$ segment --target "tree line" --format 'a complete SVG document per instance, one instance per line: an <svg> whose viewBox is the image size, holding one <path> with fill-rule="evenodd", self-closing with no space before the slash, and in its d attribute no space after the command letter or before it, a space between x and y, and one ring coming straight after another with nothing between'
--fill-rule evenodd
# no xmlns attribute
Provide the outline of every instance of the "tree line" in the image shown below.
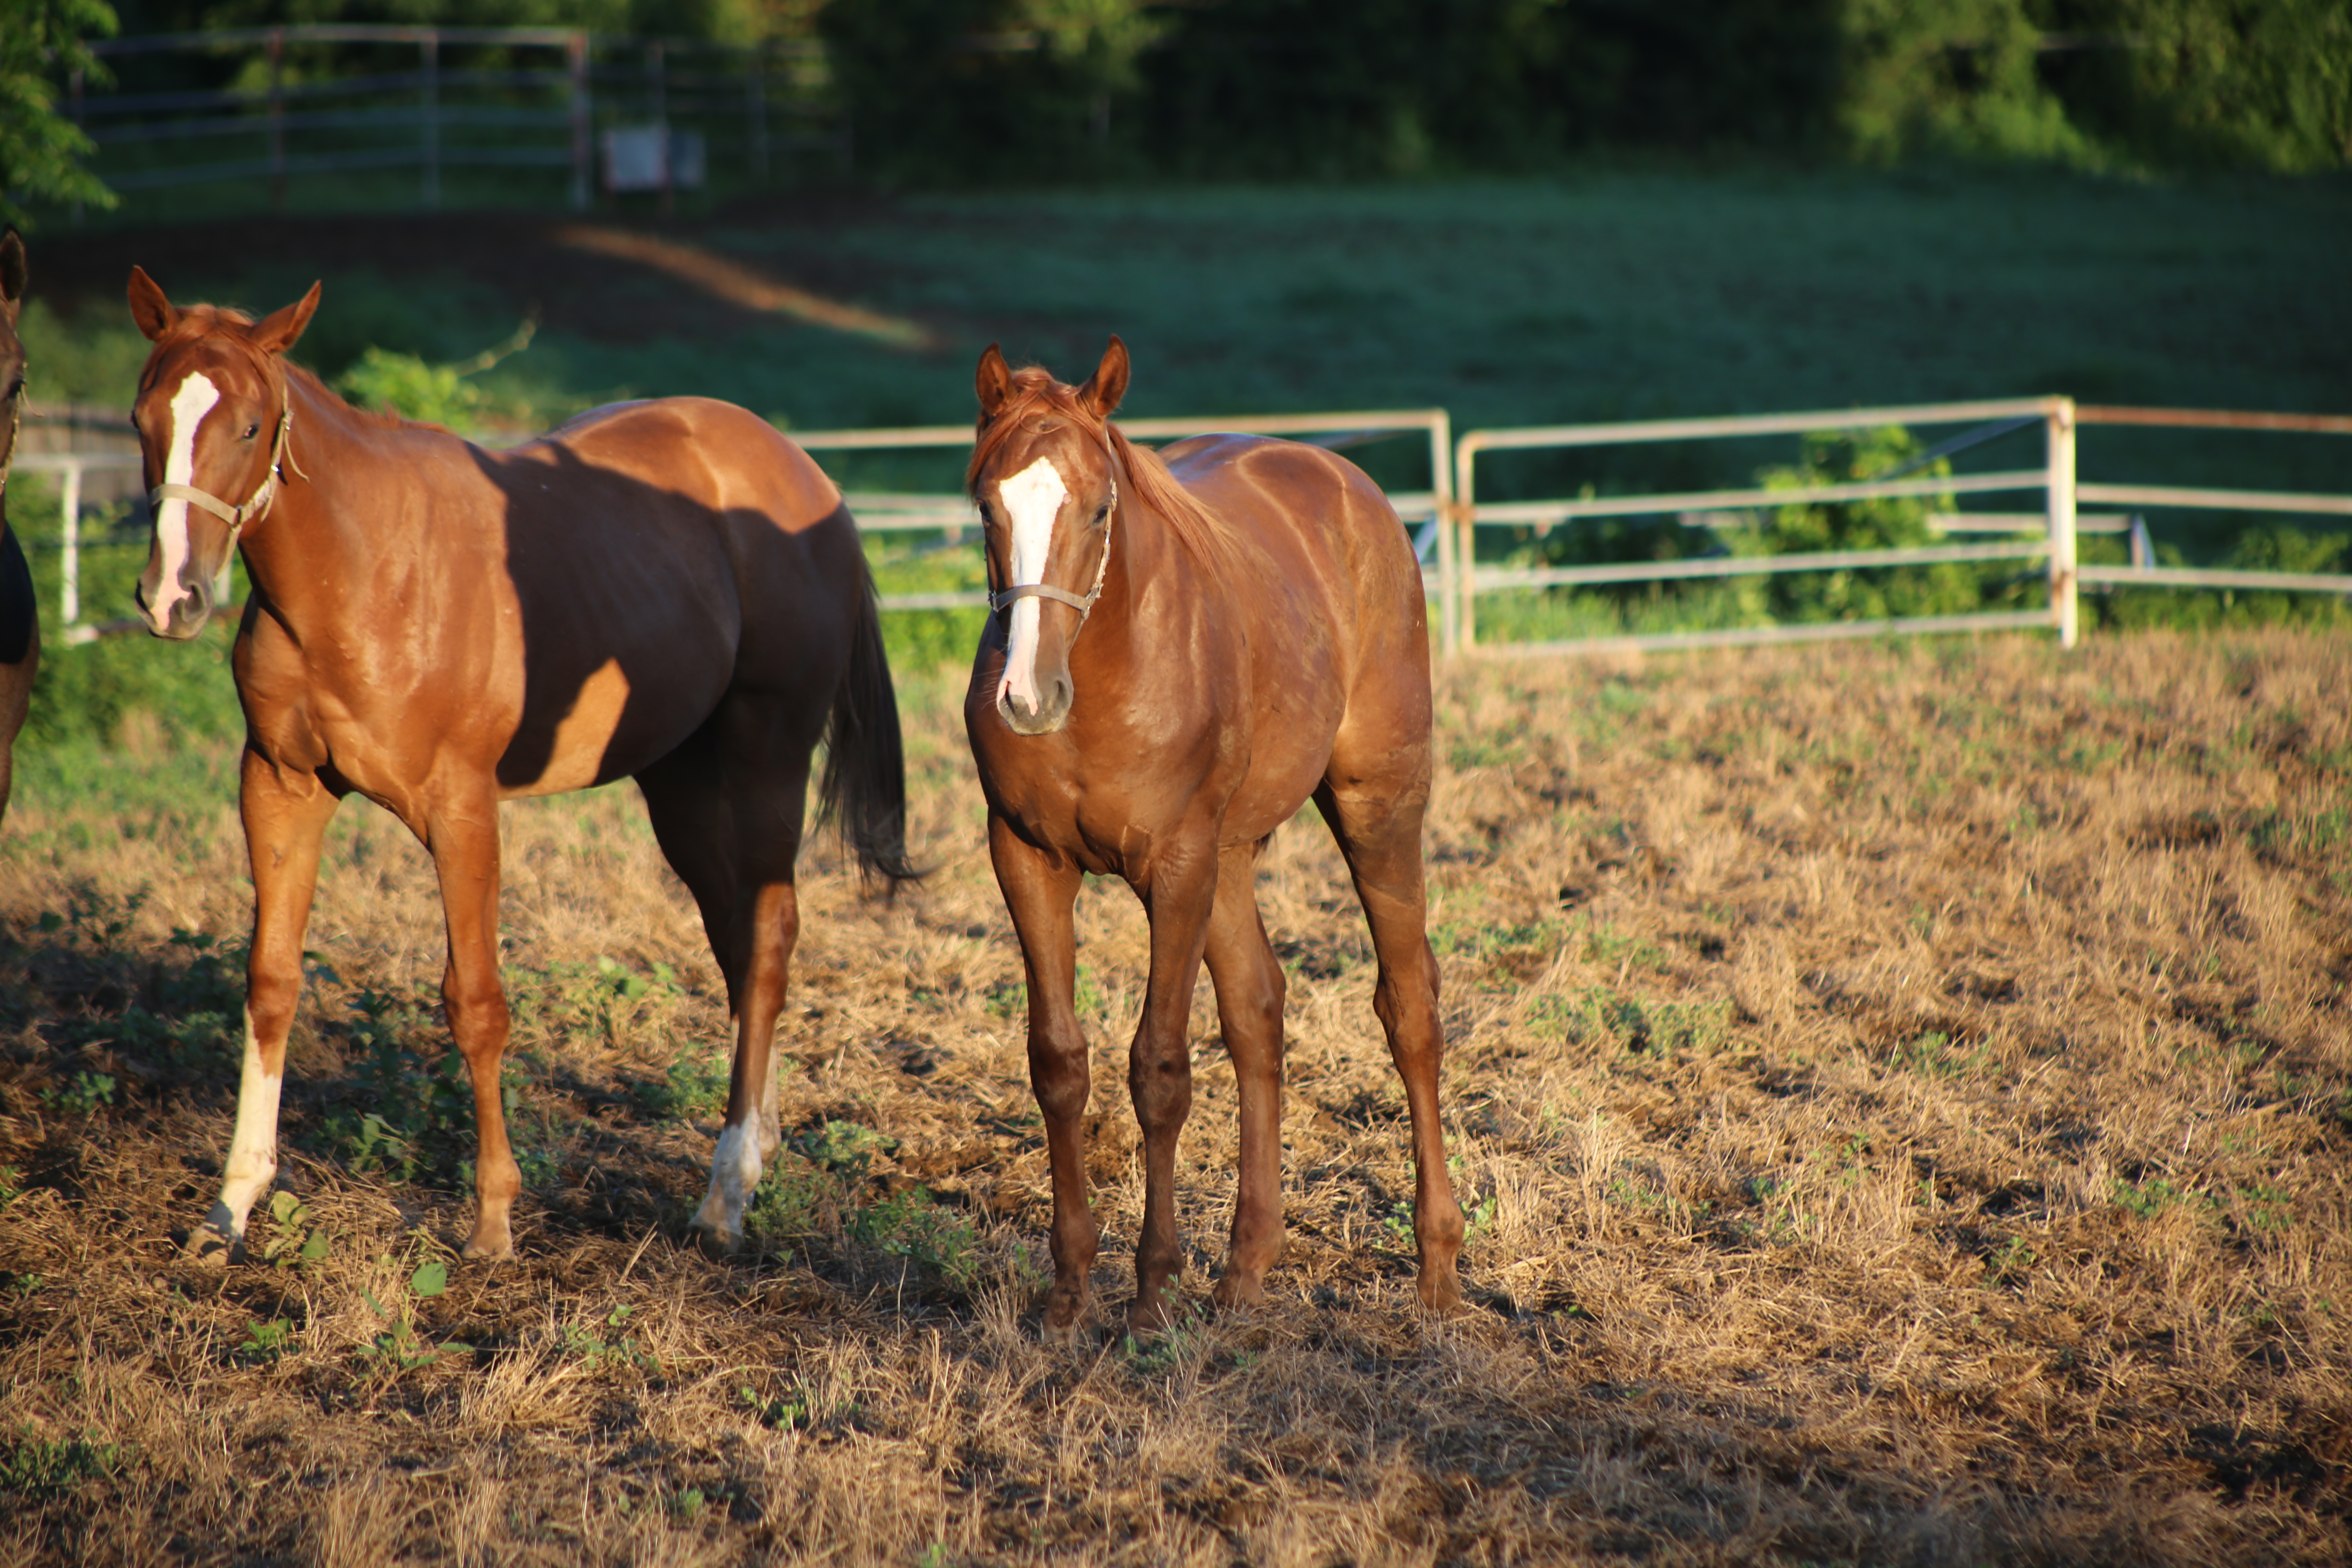
<svg viewBox="0 0 2352 1568"><path fill-rule="evenodd" d="M56 129L50 82L79 38L132 33L325 21L583 26L599 32L738 43L819 39L855 128L863 172L889 182L1173 176L1296 178L1540 169L1596 150L1762 150L1798 157L1888 162L1924 155L2044 160L2110 169L2231 164L2298 173L2352 164L2352 6L2344 0L16 0L20 20L0 29L0 184L20 194L71 194L73 137Z"/></svg>

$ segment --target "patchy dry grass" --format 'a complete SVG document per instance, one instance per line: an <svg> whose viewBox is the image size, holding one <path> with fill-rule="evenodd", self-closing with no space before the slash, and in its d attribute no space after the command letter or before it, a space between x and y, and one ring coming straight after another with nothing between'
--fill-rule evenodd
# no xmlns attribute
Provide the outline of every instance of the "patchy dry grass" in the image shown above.
<svg viewBox="0 0 2352 1568"><path fill-rule="evenodd" d="M2070 657L2029 639L1785 652L1621 665L1478 665L1446 678L1440 806L1429 839L1449 1033L1449 1123L1475 1227L1465 1260L1477 1310L1438 1323L1413 1311L1402 1109L1369 1009L1368 942L1327 837L1303 823L1276 840L1262 897L1294 979L1286 1145L1292 1247L1260 1312L1194 1319L1163 1343L1044 1350L1024 1318L1044 1278L1045 1155L1024 1078L1015 948L987 869L950 683L908 683L919 836L939 872L895 907L863 901L829 852L811 854L783 1094L789 1149L758 1205L761 1257L719 1267L679 1245L709 1146L723 1008L694 916L625 790L509 808L508 956L517 1008L516 1123L530 1181L513 1265L456 1268L470 1139L442 1070L433 1003L441 935L424 858L383 816L346 810L313 929L315 982L295 1041L282 1192L247 1263L222 1278L182 1267L173 1243L206 1205L232 1112L242 850L225 795L138 808L26 797L0 868L0 1564L45 1561L1103 1563L2338 1563L2352 1555L2352 1248L2346 1184L2352 1142L2352 642L2107 640ZM1119 1301L1141 1195L1120 1050L1139 1002L1144 931L1123 888L1082 895L1086 1008L1101 1040L1094 1167L1108 1231L1100 1289ZM1180 1199L1196 1259L1216 1256L1232 1192L1232 1080L1203 994ZM168 770L151 731L125 736L121 769Z"/></svg>

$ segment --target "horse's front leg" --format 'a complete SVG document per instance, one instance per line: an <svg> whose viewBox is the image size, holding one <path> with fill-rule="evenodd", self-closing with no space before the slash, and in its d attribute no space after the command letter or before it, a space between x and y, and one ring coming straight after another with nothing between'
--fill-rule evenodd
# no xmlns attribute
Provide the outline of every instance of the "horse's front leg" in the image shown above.
<svg viewBox="0 0 2352 1568"><path fill-rule="evenodd" d="M1028 990L1028 1056L1033 1089L1045 1124L1053 1198L1051 1245L1055 1278L1045 1303L1041 1333L1051 1342L1069 1343L1092 1308L1090 1272L1098 1247L1098 1230L1088 1202L1082 1118L1089 1097L1090 1073L1087 1044L1076 1016L1073 907L1081 875L1076 865L1024 842L1002 818L992 814L989 826L992 862L1022 947Z"/></svg>
<svg viewBox="0 0 2352 1568"><path fill-rule="evenodd" d="M256 892L254 933L249 955L243 1060L236 1127L218 1198L206 1218L187 1238L186 1256L209 1266L225 1266L242 1243L247 1215L256 1198L269 1187L277 1172L276 1136L287 1042L300 994L302 945L316 884L324 830L339 801L310 772L283 771L248 748L242 757L240 806Z"/></svg>
<svg viewBox="0 0 2352 1568"><path fill-rule="evenodd" d="M1191 1108L1192 1084L1188 1028L1191 1000L1202 959L1219 879L1213 823L1155 849L1148 879L1139 885L1150 928L1150 969L1142 1012L1130 1054L1129 1086L1145 1145L1146 1205L1137 1254L1137 1294L1128 1314L1130 1333L1160 1332L1173 1322L1181 1258L1173 1204L1174 1163L1179 1137Z"/></svg>
<svg viewBox="0 0 2352 1568"><path fill-rule="evenodd" d="M520 1189L520 1174L510 1148L503 1115L500 1069L511 1024L499 969L497 943L500 859L497 800L486 778L479 793L461 802L446 803L426 824L426 847L433 857L445 910L448 951L443 993L452 1035L467 1063L474 1096L478 1131L475 1225L462 1254L471 1259L511 1257L510 1208Z"/></svg>

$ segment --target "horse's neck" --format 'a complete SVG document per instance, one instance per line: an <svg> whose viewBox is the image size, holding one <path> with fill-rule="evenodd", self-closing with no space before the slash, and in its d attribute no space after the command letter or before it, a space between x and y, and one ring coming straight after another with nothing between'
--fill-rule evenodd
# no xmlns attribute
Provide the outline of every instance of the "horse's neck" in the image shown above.
<svg viewBox="0 0 2352 1568"><path fill-rule="evenodd" d="M248 528L241 542L248 572L266 597L285 611L337 613L346 600L362 594L386 557L422 547L408 532L408 520L426 515L429 509L400 503L400 492L416 484L413 452L406 438L298 380L289 383L294 415L276 493L266 513Z"/></svg>
<svg viewBox="0 0 2352 1568"><path fill-rule="evenodd" d="M1172 607L1190 616L1215 613L1225 588L1196 559L1166 520L1138 508L1122 508L1115 521L1111 553L1105 569L1101 599L1088 617L1089 629L1099 623L1108 634L1095 637L1098 653L1128 663L1152 658L1152 647L1171 629L1148 626L1143 595L1148 585L1165 590L1155 596L1162 615ZM1078 659L1088 637L1082 634L1072 646L1072 659Z"/></svg>

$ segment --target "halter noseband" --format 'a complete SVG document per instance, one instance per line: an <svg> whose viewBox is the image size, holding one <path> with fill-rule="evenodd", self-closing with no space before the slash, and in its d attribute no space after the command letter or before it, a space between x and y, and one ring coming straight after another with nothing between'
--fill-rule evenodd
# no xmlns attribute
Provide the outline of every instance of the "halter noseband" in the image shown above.
<svg viewBox="0 0 2352 1568"><path fill-rule="evenodd" d="M1053 600L1071 606L1079 611L1081 630L1102 591L1110 553L1111 535L1118 502L1116 462L1113 454L1108 418L1104 419L1103 433L1107 477L1111 490L1105 514L1105 542L1093 588L1084 597L1045 584L1020 584L989 595L988 603L992 612L1001 613L1021 599L1031 597Z"/></svg>
<svg viewBox="0 0 2352 1568"><path fill-rule="evenodd" d="M233 506L198 487L173 482L160 483L149 491L150 508L158 510L163 501L176 499L205 509L230 523L230 549L235 549L243 528L267 512L281 483L281 463L291 463L298 477L308 478L291 456L289 447L292 416L290 388L285 389L283 409L265 479L243 506Z"/></svg>

